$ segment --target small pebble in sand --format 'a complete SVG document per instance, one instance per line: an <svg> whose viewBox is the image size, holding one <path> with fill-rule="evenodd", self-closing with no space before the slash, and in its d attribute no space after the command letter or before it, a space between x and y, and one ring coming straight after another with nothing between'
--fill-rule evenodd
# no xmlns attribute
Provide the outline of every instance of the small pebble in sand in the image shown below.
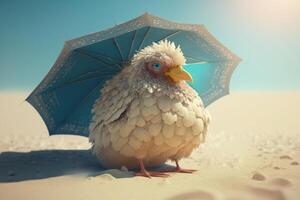
<svg viewBox="0 0 300 200"><path fill-rule="evenodd" d="M299 162L295 161L291 162L291 165L299 165Z"/></svg>
<svg viewBox="0 0 300 200"><path fill-rule="evenodd" d="M290 160L293 159L289 156L287 155L283 155L278 158L282 159L286 159Z"/></svg>
<svg viewBox="0 0 300 200"><path fill-rule="evenodd" d="M280 167L276 166L273 168L277 170L282 169Z"/></svg>
<svg viewBox="0 0 300 200"><path fill-rule="evenodd" d="M266 177L262 174L258 172L257 172L253 174L252 178L253 180L262 181L266 179Z"/></svg>

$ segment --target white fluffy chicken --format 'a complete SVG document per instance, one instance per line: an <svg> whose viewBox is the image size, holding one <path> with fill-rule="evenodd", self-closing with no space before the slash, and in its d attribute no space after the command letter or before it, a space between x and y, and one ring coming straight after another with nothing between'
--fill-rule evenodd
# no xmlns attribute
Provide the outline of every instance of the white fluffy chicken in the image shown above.
<svg viewBox="0 0 300 200"><path fill-rule="evenodd" d="M193 172L195 170L183 169L179 166L178 162L181 158L188 157L194 149L200 145L204 141L209 121L209 116L199 96L185 81L192 81L192 77L187 72L183 70L182 65L185 64L185 59L180 47L176 47L174 43L167 41L161 41L145 48L135 54L130 64L123 69L120 73L106 83L101 92L101 96L95 103L92 110L93 118L90 127L90 140L93 145L93 150L102 165L109 168L120 168L124 166L130 169L141 169L136 175L149 177L154 176L160 177L167 176L166 171L149 171L145 168L158 166L170 159L176 162L176 168L168 171L187 173Z"/></svg>

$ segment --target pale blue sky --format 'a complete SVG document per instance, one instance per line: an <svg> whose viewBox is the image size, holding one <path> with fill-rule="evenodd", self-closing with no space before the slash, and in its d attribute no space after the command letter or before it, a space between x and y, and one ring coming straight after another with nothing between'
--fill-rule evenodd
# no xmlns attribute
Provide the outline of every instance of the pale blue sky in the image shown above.
<svg viewBox="0 0 300 200"><path fill-rule="evenodd" d="M153 14L173 21L204 24L212 34L216 36L223 44L243 59L233 75L231 83L231 90L289 90L300 89L300 1L296 0L195 0L169 0L161 1L155 0L147 1L139 0L117 1L111 0L103 1L89 0L85 1L81 0L25 0L0 0L0 90L22 89L31 90L39 83L53 65L63 46L64 41L108 28L116 24L124 22L140 15L147 11Z"/></svg>

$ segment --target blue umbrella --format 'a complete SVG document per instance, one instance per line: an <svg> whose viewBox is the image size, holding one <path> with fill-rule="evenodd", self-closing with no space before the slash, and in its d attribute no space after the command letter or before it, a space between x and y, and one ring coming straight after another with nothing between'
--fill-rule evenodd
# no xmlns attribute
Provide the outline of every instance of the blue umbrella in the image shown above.
<svg viewBox="0 0 300 200"><path fill-rule="evenodd" d="M101 96L100 91L106 81L110 79L121 71L124 66L128 63L136 52L153 43L162 40L169 40L180 46L187 60L186 70L192 74L194 81L190 86L194 87L202 98L206 106L221 97L229 93L229 82L233 71L240 61L240 59L226 48L211 35L203 25L186 24L171 22L146 13L145 14L132 20L109 29L71 40L66 42L62 51L56 62L47 75L26 100L37 110L43 119L48 129L50 135L57 134L69 134L85 136L89 136L89 131L88 127L92 117L91 110L95 100Z"/></svg>

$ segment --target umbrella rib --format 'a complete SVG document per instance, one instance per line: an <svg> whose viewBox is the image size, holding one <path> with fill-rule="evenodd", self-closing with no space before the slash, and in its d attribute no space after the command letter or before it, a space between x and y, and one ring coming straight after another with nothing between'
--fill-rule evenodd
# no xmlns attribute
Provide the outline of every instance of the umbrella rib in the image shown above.
<svg viewBox="0 0 300 200"><path fill-rule="evenodd" d="M94 78L95 78L95 77L91 76L93 77L89 77L85 79L84 78L85 76L89 74L94 74L102 71L100 70L94 70L96 71L91 71L81 75L81 76L78 77L72 80L65 82L66 83L73 84L71 83L76 83L77 81L81 81L88 80ZM100 75L104 75L111 74L111 72L102 72ZM96 78L101 76L97 75ZM119 71L115 71L113 72L117 72Z"/></svg>
<svg viewBox="0 0 300 200"><path fill-rule="evenodd" d="M143 44L145 40L145 39L147 36L151 27L149 25L149 27L146 32L142 41L138 49L138 51L139 51Z"/></svg>
<svg viewBox="0 0 300 200"><path fill-rule="evenodd" d="M205 61L200 61L202 62L194 62L189 64L200 64L209 63Z"/></svg>
<svg viewBox="0 0 300 200"><path fill-rule="evenodd" d="M96 76L94 77L93 77L85 79L77 79L65 82L64 85L57 86L57 87L51 89L58 89L62 87L70 85L81 82L88 80L100 78L100 76Z"/></svg>
<svg viewBox="0 0 300 200"><path fill-rule="evenodd" d="M81 82L93 79L101 78L101 76L95 76L97 77L93 77L85 79L76 79L72 81L68 81L63 84L64 85L60 85L55 87L49 88L42 92L40 93L48 92L52 92L54 90L67 86Z"/></svg>
<svg viewBox="0 0 300 200"><path fill-rule="evenodd" d="M112 38L114 43L117 48L122 60L123 61L124 61L124 57L123 56L120 48L118 43L117 42L115 37Z"/></svg>
<svg viewBox="0 0 300 200"><path fill-rule="evenodd" d="M158 40L159 41L155 41L158 42L164 40L175 35L180 32L183 32L180 30L179 30L175 31L175 32L168 35L163 38Z"/></svg>
<svg viewBox="0 0 300 200"><path fill-rule="evenodd" d="M196 64L200 63L198 64L205 63L222 63L227 62L231 62L233 61L223 60L209 61L203 61L205 60L201 61L199 60L191 57L185 56L185 58L191 59L196 61L198 62L189 63L192 64Z"/></svg>
<svg viewBox="0 0 300 200"><path fill-rule="evenodd" d="M131 56L131 52L132 50L133 44L135 40L137 32L137 30L134 31L134 36L133 36L130 48L127 58L128 61L129 59L130 54Z"/></svg>
<svg viewBox="0 0 300 200"><path fill-rule="evenodd" d="M197 58L194 58L189 56L185 56L185 58L194 60L198 62L206 62L208 61L203 61L202 59L202 61Z"/></svg>
<svg viewBox="0 0 300 200"><path fill-rule="evenodd" d="M79 50L75 50L74 52L76 52L80 54L90 58L97 61L98 62L102 64L104 63L106 67L110 68L110 64L111 63L108 63L102 60L98 60L100 59L98 58L97 57L87 53ZM111 65L117 66L119 69L122 69L121 65L120 65L116 63L112 63ZM99 54L101 56L105 59L106 59L108 58L104 56ZM114 61L113 59L112 61Z"/></svg>
<svg viewBox="0 0 300 200"><path fill-rule="evenodd" d="M102 77L91 77L93 78L78 80L70 82L66 82L62 85L54 86L56 87L49 88L44 91L40 92L41 94L47 92L52 92L54 90L61 88L65 86L72 85L76 83L77 83L88 80L100 78Z"/></svg>
<svg viewBox="0 0 300 200"><path fill-rule="evenodd" d="M115 60L113 58L103 54L96 52L97 54L97 56L101 56L101 57L110 61L115 62ZM117 61L116 65L118 63Z"/></svg>
<svg viewBox="0 0 300 200"><path fill-rule="evenodd" d="M101 56L100 57L110 61L114 63L111 63L116 66L120 69L122 69L121 65L116 63L114 59L105 55L101 54L102 53L97 53L97 56ZM104 61L101 61L104 63L108 65L109 65L111 64Z"/></svg>

